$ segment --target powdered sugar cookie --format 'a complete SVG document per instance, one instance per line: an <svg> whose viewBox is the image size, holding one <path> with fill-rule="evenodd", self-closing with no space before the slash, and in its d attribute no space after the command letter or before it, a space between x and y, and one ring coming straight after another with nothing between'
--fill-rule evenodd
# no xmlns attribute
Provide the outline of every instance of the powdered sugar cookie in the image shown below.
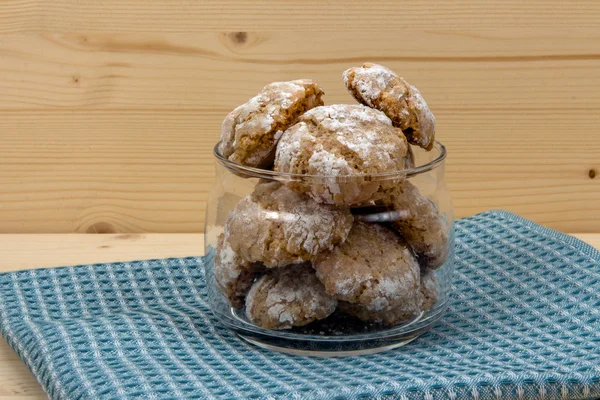
<svg viewBox="0 0 600 400"><path fill-rule="evenodd" d="M343 73L344 82L347 88L354 98L361 103L382 111L391 119L395 126L401 128L409 142L430 151L435 141L435 119L427 104L418 90L386 67L376 64L366 63L361 67L354 67L347 70Z"/></svg>
<svg viewBox="0 0 600 400"><path fill-rule="evenodd" d="M414 152L412 149L412 146L408 145L407 154L407 155L405 159L405 169L414 168L416 165L415 157Z"/></svg>
<svg viewBox="0 0 600 400"><path fill-rule="evenodd" d="M246 314L249 320L266 329L281 329L306 325L313 321L326 318L334 311L337 305L337 301L326 293L322 284L316 277L314 271L308 262L307 263L270 270L253 285L246 298Z"/></svg>
<svg viewBox="0 0 600 400"><path fill-rule="evenodd" d="M349 210L317 203L306 195L297 193L277 182L257 184L254 193L241 200L230 214L225 225L225 231L228 236L232 249L244 259L250 262L260 262L271 268L312 260L319 252L330 249L337 244L345 240L352 225L353 218Z"/></svg>
<svg viewBox="0 0 600 400"><path fill-rule="evenodd" d="M421 194L417 187L407 180L397 186L384 193L384 197L381 203L386 205L394 211L401 213L401 217L390 223L399 232L418 255L420 263L425 267L436 269L443 265L449 255L449 228L445 220L440 214L435 203Z"/></svg>
<svg viewBox="0 0 600 400"><path fill-rule="evenodd" d="M380 311L387 311L415 297L420 289L419 275L420 271L418 263L409 246L396 234L391 230L381 225L356 222L353 226L345 242L329 252L319 254L313 263L317 276L324 285L327 292L338 300L360 304L369 310Z"/></svg>
<svg viewBox="0 0 600 400"><path fill-rule="evenodd" d="M216 284L229 300L232 306L239 308L243 306L244 299L254 280L257 273L265 269L261 264L248 262L241 258L231 247L228 240L226 240L223 234L219 235L217 247L213 265L213 274Z"/></svg>
<svg viewBox="0 0 600 400"><path fill-rule="evenodd" d="M371 196L383 187L390 187L398 182L392 179L382 180L365 178L364 175L398 171L404 169L408 149L408 145L403 135L382 112L360 105L333 105L314 108L300 117L297 123L285 131L278 144L274 169L279 172L322 176L302 181L294 181L287 184L295 190L307 192L317 201L330 204L356 204L369 200Z"/></svg>
<svg viewBox="0 0 600 400"><path fill-rule="evenodd" d="M422 307L423 311L427 311L433 308L435 305L437 303L440 291L440 287L435 272L432 270L427 268L421 272L421 293L423 296L423 305Z"/></svg>
<svg viewBox="0 0 600 400"><path fill-rule="evenodd" d="M420 289L414 297L408 298L403 302L390 310L384 311L371 310L360 304L340 301L338 305L339 310L347 314L352 315L364 321L382 322L386 324L394 325L414 318L424 311L430 310L436 304L439 291L439 286L434 272L430 270L426 270L421 276L421 280Z"/></svg>
<svg viewBox="0 0 600 400"><path fill-rule="evenodd" d="M422 296L420 295L407 299L397 306L389 310L379 311L375 310L371 310L360 304L340 301L337 308L344 313L355 317L363 321L379 322L390 325L395 325L401 322L408 321L421 313L422 309Z"/></svg>
<svg viewBox="0 0 600 400"><path fill-rule="evenodd" d="M265 86L259 94L235 109L226 117L223 123L219 150L222 156L234 162L248 166L262 168L270 166L273 161L275 148L279 137L288 127L295 123L299 116L310 109L323 104L322 97L323 91L317 84L308 79L286 82L275 82Z"/></svg>

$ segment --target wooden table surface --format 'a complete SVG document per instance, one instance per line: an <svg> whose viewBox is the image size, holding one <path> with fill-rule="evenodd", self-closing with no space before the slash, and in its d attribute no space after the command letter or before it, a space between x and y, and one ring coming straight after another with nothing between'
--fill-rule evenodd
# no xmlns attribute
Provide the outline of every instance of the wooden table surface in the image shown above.
<svg viewBox="0 0 600 400"><path fill-rule="evenodd" d="M0 238L0 272L34 268L116 261L127 261L139 259L203 255L203 236L199 234L117 234L95 235L61 234L2 234ZM22 400L45 399L46 396L27 368L4 341L0 341L0 400ZM574 234L579 238L595 247L600 249L600 234Z"/></svg>

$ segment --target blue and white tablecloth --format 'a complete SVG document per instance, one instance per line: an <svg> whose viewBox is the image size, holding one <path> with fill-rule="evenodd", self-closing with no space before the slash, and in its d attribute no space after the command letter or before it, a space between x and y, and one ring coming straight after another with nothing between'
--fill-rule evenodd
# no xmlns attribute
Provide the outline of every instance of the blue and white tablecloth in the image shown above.
<svg viewBox="0 0 600 400"><path fill-rule="evenodd" d="M582 399L600 397L600 253L577 239L552 231L509 213L495 211L460 220L456 225L456 269L454 289L447 314L431 331L404 347L375 355L340 358L319 358L292 356L258 349L244 342L216 323L207 306L201 258L167 259L23 271L0 275L0 331L52 399L367 399Z"/></svg>

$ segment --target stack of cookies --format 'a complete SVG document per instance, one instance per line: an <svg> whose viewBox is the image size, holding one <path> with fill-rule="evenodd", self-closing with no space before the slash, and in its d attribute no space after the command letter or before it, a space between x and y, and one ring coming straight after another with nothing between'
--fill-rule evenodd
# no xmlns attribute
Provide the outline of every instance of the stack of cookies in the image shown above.
<svg viewBox="0 0 600 400"><path fill-rule="evenodd" d="M431 151L435 138L435 119L419 91L389 69L378 64L366 64L343 72L344 82L352 96L361 104L324 106L323 91L315 82L307 79L269 84L256 96L234 110L225 118L218 152L229 161L249 167L275 171L270 179L261 179L251 194L240 201L230 213L218 241L214 263L214 281L233 307L245 309L248 320L266 329L280 329L306 325L328 317L336 310L364 321L373 321L394 325L411 319L436 305L439 288L434 270L442 266L449 254L448 227L434 202L423 196L401 171L415 166L411 145ZM387 217L384 223L372 216L372 209Z"/></svg>

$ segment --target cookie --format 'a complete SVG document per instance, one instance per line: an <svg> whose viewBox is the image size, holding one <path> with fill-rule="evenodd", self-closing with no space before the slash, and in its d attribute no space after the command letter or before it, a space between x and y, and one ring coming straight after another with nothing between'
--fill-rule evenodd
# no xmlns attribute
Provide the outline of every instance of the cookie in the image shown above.
<svg viewBox="0 0 600 400"><path fill-rule="evenodd" d="M435 272L432 270L427 268L421 272L421 293L423 296L423 305L422 307L423 311L427 311L433 308L437 302L439 297L440 289L439 283L436 276Z"/></svg>
<svg viewBox="0 0 600 400"><path fill-rule="evenodd" d="M439 286L434 271L428 270L421 276L420 289L415 296L407 299L402 303L387 311L368 310L364 305L340 301L338 305L338 309L345 313L356 317L364 321L382 322L391 325L395 325L412 319L419 315L422 311L430 310L437 302L439 290Z"/></svg>
<svg viewBox="0 0 600 400"><path fill-rule="evenodd" d="M252 194L242 199L230 213L225 225L225 230L233 250L248 262L260 262L270 268L283 266L313 260L318 253L332 248L345 240L352 226L353 218L349 210L318 203L305 195L297 193L277 182L259 183Z"/></svg>
<svg viewBox="0 0 600 400"><path fill-rule="evenodd" d="M263 266L257 263L250 263L241 258L231 247L228 240L227 241L222 233L219 237L213 264L213 274L216 285L229 300L231 305L237 308L241 308L244 303L244 299L252 284L257 273L265 269Z"/></svg>
<svg viewBox="0 0 600 400"><path fill-rule="evenodd" d="M406 180L385 194L381 204L385 204L401 216L390 224L401 234L419 257L419 261L423 267L434 269L441 267L447 259L449 252L449 228L444 217L440 215L435 203L421 194L417 187L407 180Z"/></svg>
<svg viewBox="0 0 600 400"><path fill-rule="evenodd" d="M309 263L304 263L270 270L262 277L254 283L246 298L246 316L252 322L266 329L283 329L295 326L304 326L316 320L324 319L334 311L337 305L337 301L326 293L324 288Z"/></svg>
<svg viewBox="0 0 600 400"><path fill-rule="evenodd" d="M416 164L416 162L414 152L412 149L412 146L409 145L407 149L407 155L405 158L405 169L414 168L415 168Z"/></svg>
<svg viewBox="0 0 600 400"><path fill-rule="evenodd" d="M401 128L406 137L411 144L417 145L427 150L431 150L435 140L435 118L419 91L392 71L385 67L377 64L366 63L361 67L354 67L347 70L343 73L343 80L348 90L358 102L382 111L390 118L395 126Z"/></svg>
<svg viewBox="0 0 600 400"><path fill-rule="evenodd" d="M327 292L338 300L360 304L369 310L380 311L388 311L416 296L420 288L419 275L420 271L418 263L410 248L395 232L381 225L356 222L353 226L345 242L329 252L319 254L313 263L317 276L324 285Z"/></svg>
<svg viewBox="0 0 600 400"><path fill-rule="evenodd" d="M323 104L321 97L324 93L316 83L308 79L302 79L286 82L275 82L265 86L260 93L244 104L239 106L227 115L222 125L221 141L218 148L221 155L231 161L251 167L264 168L270 166L273 161L275 148L280 135L290 126L295 123L299 116L310 109Z"/></svg>
<svg viewBox="0 0 600 400"><path fill-rule="evenodd" d="M412 319L421 313L422 309L422 298L420 295L409 299L407 299L402 303L390 310L381 311L371 310L360 304L339 301L338 307L339 311L357 318L363 321L379 322L390 325L395 325Z"/></svg>
<svg viewBox="0 0 600 400"><path fill-rule="evenodd" d="M389 118L379 111L360 105L331 105L314 108L300 117L297 123L284 132L277 146L274 169L279 172L317 176L303 180L292 180L287 184L295 190L309 193L317 201L329 204L338 204L351 205L369 200L371 196L383 187L390 187L398 182L393 179L371 179L363 175L391 172L404 169L408 149L408 145L401 131L393 126Z"/></svg>

